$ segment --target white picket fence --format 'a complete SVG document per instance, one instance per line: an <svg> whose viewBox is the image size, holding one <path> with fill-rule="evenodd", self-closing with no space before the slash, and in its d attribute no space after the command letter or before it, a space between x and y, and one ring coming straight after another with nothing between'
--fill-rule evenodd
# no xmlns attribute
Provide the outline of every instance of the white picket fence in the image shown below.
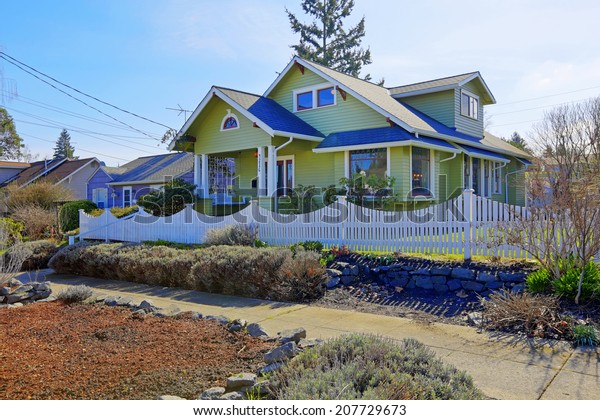
<svg viewBox="0 0 600 420"><path fill-rule="evenodd" d="M272 245L288 245L302 241L313 240L322 242L326 247L345 246L352 250L369 251L450 254L458 254L468 258L474 255L500 256L518 258L528 257L524 250L505 244L493 247L489 244L499 242L495 227L499 223L507 221L526 210L515 206L511 206L480 197L467 190L457 198L419 210L396 212L388 212L370 209L352 204L341 197L334 204L310 213L298 215L283 215L266 210L253 203L239 212L228 216L207 216L196 212L190 207L170 217L154 217L142 211L126 219L117 219L108 210L97 218L80 211L80 238L116 241L137 242L148 240L165 240L182 243L202 243L208 230L234 224L256 225L260 239Z"/></svg>

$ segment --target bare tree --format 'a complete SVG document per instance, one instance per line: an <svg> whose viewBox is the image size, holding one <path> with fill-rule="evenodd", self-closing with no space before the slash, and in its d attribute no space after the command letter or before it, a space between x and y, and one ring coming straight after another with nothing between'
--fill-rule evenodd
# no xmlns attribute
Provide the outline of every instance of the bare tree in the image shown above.
<svg viewBox="0 0 600 420"><path fill-rule="evenodd" d="M25 247L24 247L19 239L15 240L11 238L8 230L4 224L0 224L0 284L4 284L15 277L16 274L20 271L25 260L30 256L31 252Z"/></svg>
<svg viewBox="0 0 600 420"><path fill-rule="evenodd" d="M515 214L514 220L501 227L504 241L517 245L527 251L557 278L561 276L566 268L564 261L573 261L573 267L581 269L577 295L574 300L579 303L583 281L589 261L600 254L600 96L584 103L561 106L546 113L540 124L536 126L533 141L537 154L536 164L526 175L531 206L523 215Z"/></svg>

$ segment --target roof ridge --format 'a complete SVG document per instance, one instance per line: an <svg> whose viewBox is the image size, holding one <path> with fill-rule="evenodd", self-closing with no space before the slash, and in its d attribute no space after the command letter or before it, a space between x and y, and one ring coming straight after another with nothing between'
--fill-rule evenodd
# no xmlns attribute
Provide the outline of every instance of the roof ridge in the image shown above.
<svg viewBox="0 0 600 420"><path fill-rule="evenodd" d="M416 85L438 81L445 79L455 78L456 77L463 76L472 75L479 72L480 71L474 71L470 72L454 75L436 78L418 82L416 82L408 84L400 85L387 88L388 90L407 87Z"/></svg>
<svg viewBox="0 0 600 420"><path fill-rule="evenodd" d="M387 88L376 83L369 81L363 79L357 76L354 76L329 67L311 60L302 57L296 56L294 56L294 60L296 58L309 62L311 64L323 67L331 71L333 71L340 74L344 76L350 77L362 82L364 82L374 86L382 89L387 90Z"/></svg>
<svg viewBox="0 0 600 420"><path fill-rule="evenodd" d="M237 89L230 88L214 85L213 86L213 87L222 90L226 90L233 91L239 93L245 94L258 97L264 97L261 95Z"/></svg>

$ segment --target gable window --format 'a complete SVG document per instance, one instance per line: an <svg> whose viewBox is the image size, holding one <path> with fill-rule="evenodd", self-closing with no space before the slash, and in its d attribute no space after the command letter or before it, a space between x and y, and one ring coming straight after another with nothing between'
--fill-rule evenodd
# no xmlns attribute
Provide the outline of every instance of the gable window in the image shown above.
<svg viewBox="0 0 600 420"><path fill-rule="evenodd" d="M296 111L305 110L312 109L313 107L313 93L314 92L310 91L308 92L298 93L296 97L297 103Z"/></svg>
<svg viewBox="0 0 600 420"><path fill-rule="evenodd" d="M431 189L432 189L431 180L431 150L417 147L412 147L412 187L411 194L413 197L418 196L423 196L430 197L433 195Z"/></svg>
<svg viewBox="0 0 600 420"><path fill-rule="evenodd" d="M383 148L373 149L357 150L351 151L349 155L351 175L353 177L357 175L362 175L365 179L370 176L374 175L380 178L385 178L387 170L387 149Z"/></svg>
<svg viewBox="0 0 600 420"><path fill-rule="evenodd" d="M223 119L221 125L221 131L235 129L239 128L239 121L236 115L232 113L230 109L227 109L227 114Z"/></svg>
<svg viewBox="0 0 600 420"><path fill-rule="evenodd" d="M336 94L334 85L322 84L314 86L300 89L294 91L294 112L332 106L336 104Z"/></svg>
<svg viewBox="0 0 600 420"><path fill-rule="evenodd" d="M478 97L474 95L464 91L462 91L461 96L461 114L470 118L478 119L478 113L479 101Z"/></svg>

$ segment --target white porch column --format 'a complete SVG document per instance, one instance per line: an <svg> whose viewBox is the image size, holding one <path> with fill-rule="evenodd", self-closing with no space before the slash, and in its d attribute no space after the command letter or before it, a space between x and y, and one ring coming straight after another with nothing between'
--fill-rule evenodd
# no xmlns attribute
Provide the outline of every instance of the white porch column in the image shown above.
<svg viewBox="0 0 600 420"><path fill-rule="evenodd" d="M194 168L193 173L194 179L194 183L196 186L196 193L200 194L201 180L201 174L202 176L201 167L201 156L199 155L194 155Z"/></svg>
<svg viewBox="0 0 600 420"><path fill-rule="evenodd" d="M265 151L263 146L257 148L257 196L265 196L267 188L266 187L265 159Z"/></svg>
<svg viewBox="0 0 600 420"><path fill-rule="evenodd" d="M207 154L201 154L201 179L200 196L203 198L208 198L209 192L209 162L208 164L209 159Z"/></svg>
<svg viewBox="0 0 600 420"><path fill-rule="evenodd" d="M268 148L268 166L267 189L267 195L270 197L275 197L276 193L277 185L277 152L275 146L271 145Z"/></svg>

